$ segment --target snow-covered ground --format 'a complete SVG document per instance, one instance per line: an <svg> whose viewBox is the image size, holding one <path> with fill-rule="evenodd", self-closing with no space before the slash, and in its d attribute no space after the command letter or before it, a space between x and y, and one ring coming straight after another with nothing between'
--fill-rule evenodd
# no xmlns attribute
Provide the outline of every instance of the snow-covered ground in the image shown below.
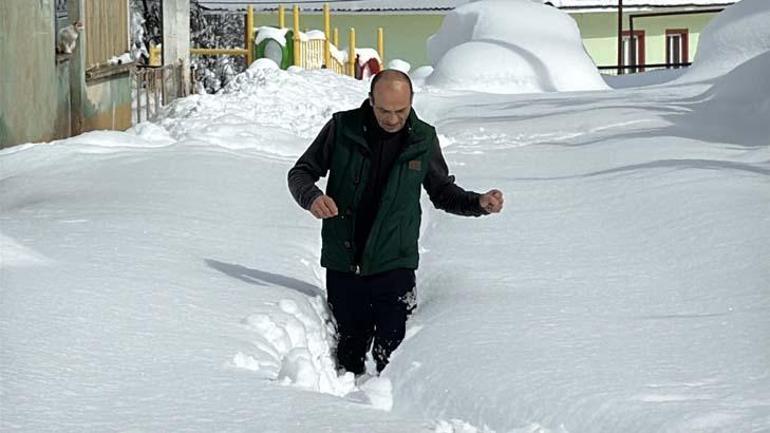
<svg viewBox="0 0 770 433"><path fill-rule="evenodd" d="M506 210L498 216L470 220L437 212L425 199L421 266L418 273L419 308L409 323L408 335L381 379L357 389L349 376L337 377L332 363L333 333L324 301L324 274L319 265L320 223L293 203L286 186L286 172L333 111L355 107L366 97L367 84L325 71L281 71L259 62L216 95L197 95L175 102L156 124L142 124L127 132L93 132L59 142L23 145L0 151L0 431L375 432L487 433L492 432L770 432L770 155L768 54L759 53L720 77L639 88L531 95L503 95L434 91L417 94L414 106L420 115L437 126L447 159L462 186L481 191L497 186L506 193Z"/></svg>

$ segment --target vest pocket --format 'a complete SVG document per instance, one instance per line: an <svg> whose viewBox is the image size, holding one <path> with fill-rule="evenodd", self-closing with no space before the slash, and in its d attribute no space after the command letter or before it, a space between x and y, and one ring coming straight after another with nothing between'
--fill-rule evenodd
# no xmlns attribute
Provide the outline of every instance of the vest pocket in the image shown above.
<svg viewBox="0 0 770 433"><path fill-rule="evenodd" d="M323 246L328 252L337 256L336 259L342 260L347 254L347 249L343 247L345 241L350 241L351 234L347 232L348 225L337 216L329 219L325 219L322 224L322 232Z"/></svg>

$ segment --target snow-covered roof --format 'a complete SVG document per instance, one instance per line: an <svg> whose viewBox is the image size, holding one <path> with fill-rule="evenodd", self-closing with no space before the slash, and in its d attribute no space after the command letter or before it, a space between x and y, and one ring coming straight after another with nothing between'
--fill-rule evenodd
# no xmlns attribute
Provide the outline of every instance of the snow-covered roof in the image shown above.
<svg viewBox="0 0 770 433"><path fill-rule="evenodd" d="M472 0L343 0L330 0L326 2L333 10L340 11L371 12L414 12L447 11L467 3ZM281 5L291 8L295 4L299 4L303 10L320 10L325 2L321 0L306 0L275 2L256 0L200 0L201 5L211 8L244 8L249 5L253 5L257 10L274 9ZM724 6L732 4L739 0L624 0L624 6L637 8L672 7L691 7ZM548 0L555 6L565 9L598 9L615 8L619 0Z"/></svg>

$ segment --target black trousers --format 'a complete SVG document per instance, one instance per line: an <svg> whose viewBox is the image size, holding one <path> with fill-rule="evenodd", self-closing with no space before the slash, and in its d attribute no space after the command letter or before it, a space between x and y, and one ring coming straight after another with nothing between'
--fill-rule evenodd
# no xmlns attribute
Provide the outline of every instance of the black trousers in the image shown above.
<svg viewBox="0 0 770 433"><path fill-rule="evenodd" d="M365 373L365 359L369 346L373 343L373 357L377 365L377 371L381 372L387 364L391 354L403 340L405 335L405 324L408 316L414 308L415 271L410 269L398 269L375 275L366 276L327 270L327 286L328 302L337 324L338 344L336 354L339 367L356 374Z"/></svg>

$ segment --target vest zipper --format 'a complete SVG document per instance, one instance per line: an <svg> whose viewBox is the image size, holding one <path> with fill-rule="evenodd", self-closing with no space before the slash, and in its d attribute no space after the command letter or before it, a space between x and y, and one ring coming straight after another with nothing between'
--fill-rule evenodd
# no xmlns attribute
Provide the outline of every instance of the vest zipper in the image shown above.
<svg viewBox="0 0 770 433"><path fill-rule="evenodd" d="M356 244L355 240L356 230L356 224L357 212L353 212L350 223L352 227L351 236L351 242L353 246L351 250L353 254L353 260L355 267L356 276L360 274L361 263L357 263L356 257L358 256L358 249L360 246ZM354 191L354 197L356 197L356 203L360 203L359 191L363 183L363 175L366 164L366 160L364 159L359 170L358 178L358 182L355 186ZM369 152L362 152L365 158ZM363 252L360 260L357 261L363 261Z"/></svg>

